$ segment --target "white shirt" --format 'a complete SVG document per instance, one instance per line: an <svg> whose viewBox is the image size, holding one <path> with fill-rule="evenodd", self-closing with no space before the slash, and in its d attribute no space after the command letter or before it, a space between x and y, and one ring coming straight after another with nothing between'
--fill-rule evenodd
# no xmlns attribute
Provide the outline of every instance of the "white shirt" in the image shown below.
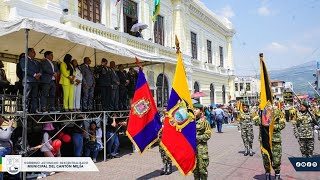
<svg viewBox="0 0 320 180"><path fill-rule="evenodd" d="M54 66L51 60L47 59L46 59L50 64L52 68L53 72L56 72L54 70ZM55 80L55 78L56 77L52 76L52 80Z"/></svg>

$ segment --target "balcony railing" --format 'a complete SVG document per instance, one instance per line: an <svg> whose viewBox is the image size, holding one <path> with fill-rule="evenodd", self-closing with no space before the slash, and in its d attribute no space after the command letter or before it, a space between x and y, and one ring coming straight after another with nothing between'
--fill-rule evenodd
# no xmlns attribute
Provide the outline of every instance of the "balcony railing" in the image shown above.
<svg viewBox="0 0 320 180"><path fill-rule="evenodd" d="M108 28L106 26L88 21L76 16L70 15L66 15L61 18L61 22L67 25L95 34L114 41L127 45L136 49L144 51L152 55L157 56L163 57L171 61L176 61L176 57L177 57L175 49L162 46L158 44L139 38L130 35L126 33L120 32L119 31Z"/></svg>

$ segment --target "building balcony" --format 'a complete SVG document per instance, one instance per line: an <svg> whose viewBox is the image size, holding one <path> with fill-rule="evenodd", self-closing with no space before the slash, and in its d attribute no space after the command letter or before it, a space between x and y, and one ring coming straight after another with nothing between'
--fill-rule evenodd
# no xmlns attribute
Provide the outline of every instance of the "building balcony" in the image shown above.
<svg viewBox="0 0 320 180"><path fill-rule="evenodd" d="M173 48L165 47L156 43L133 36L123 32L109 28L101 24L95 23L81 18L76 16L70 15L65 15L61 17L60 22L66 25L74 27L90 33L92 33L107 39L120 43L124 46L128 46L143 53L147 53L152 56L160 60L171 63L175 63L177 58L176 50ZM184 58L184 63L191 65L191 58Z"/></svg>

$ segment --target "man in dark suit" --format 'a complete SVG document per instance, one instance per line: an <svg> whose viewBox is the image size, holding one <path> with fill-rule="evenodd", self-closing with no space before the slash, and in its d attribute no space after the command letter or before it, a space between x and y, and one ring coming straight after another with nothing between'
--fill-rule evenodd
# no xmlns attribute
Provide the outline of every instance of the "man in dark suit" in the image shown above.
<svg viewBox="0 0 320 180"><path fill-rule="evenodd" d="M40 63L34 59L36 55L36 54L33 48L28 48L27 61L27 75L25 78L25 62L26 64L25 58L20 59L21 67L21 68L23 72L24 79L23 77L23 82L27 81L26 86L26 105L28 110L29 101L29 97L31 100L31 109L28 111L31 113L36 113L38 108L38 88L40 80L40 78L42 74L41 70Z"/></svg>
<svg viewBox="0 0 320 180"><path fill-rule="evenodd" d="M93 100L95 81L94 75L90 67L91 61L89 57L85 57L84 59L84 63L80 66L80 70L81 70L83 76L82 83L82 90L83 94L82 103L83 111L93 110Z"/></svg>
<svg viewBox="0 0 320 180"><path fill-rule="evenodd" d="M3 69L4 67L4 65L2 61L0 59L0 94L5 94L5 89L9 87L10 82L8 80L6 76L5 70Z"/></svg>
<svg viewBox="0 0 320 180"><path fill-rule="evenodd" d="M58 73L59 73L58 68L54 62L53 61L53 52L47 50L44 54L45 59L41 61L42 76L41 77L41 111L46 113L47 107L50 107L49 111L55 111L55 104L56 84L56 80ZM47 99L49 99L49 103L47 103Z"/></svg>
<svg viewBox="0 0 320 180"><path fill-rule="evenodd" d="M108 62L107 59L103 58L101 62L101 65L96 68L95 72L98 76L97 81L97 86L100 90L101 96L102 108L104 111L108 111L111 110L111 103L110 105L111 97L111 69L107 66Z"/></svg>
<svg viewBox="0 0 320 180"><path fill-rule="evenodd" d="M121 63L118 67L119 71L117 73L120 81L119 90L119 109L122 110L126 110L128 107L127 98L128 100L128 93L127 88L129 81L127 75L127 73L124 69L123 65Z"/></svg>
<svg viewBox="0 0 320 180"><path fill-rule="evenodd" d="M115 62L113 61L110 62L111 76L111 85L112 89L111 94L111 101L112 109L114 110L118 110L119 108L119 102L118 104L119 100L119 90L120 80L116 71L115 70Z"/></svg>

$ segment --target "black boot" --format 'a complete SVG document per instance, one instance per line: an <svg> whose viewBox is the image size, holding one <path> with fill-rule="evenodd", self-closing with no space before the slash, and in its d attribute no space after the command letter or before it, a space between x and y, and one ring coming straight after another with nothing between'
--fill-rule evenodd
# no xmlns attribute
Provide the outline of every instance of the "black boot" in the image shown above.
<svg viewBox="0 0 320 180"><path fill-rule="evenodd" d="M167 166L166 173L164 174L168 175L172 173L172 163L167 163Z"/></svg>
<svg viewBox="0 0 320 180"><path fill-rule="evenodd" d="M252 156L253 156L252 145L249 145L249 155Z"/></svg>
<svg viewBox="0 0 320 180"><path fill-rule="evenodd" d="M266 174L266 180L271 180L271 177L270 173L266 173L265 176Z"/></svg>
<svg viewBox="0 0 320 180"><path fill-rule="evenodd" d="M247 156L249 152L248 151L248 147L246 145L245 148L244 156Z"/></svg>
<svg viewBox="0 0 320 180"><path fill-rule="evenodd" d="M166 174L167 170L167 164L164 164L164 166L160 174L161 175L162 175Z"/></svg>
<svg viewBox="0 0 320 180"><path fill-rule="evenodd" d="M275 174L275 180L280 180L280 174Z"/></svg>

